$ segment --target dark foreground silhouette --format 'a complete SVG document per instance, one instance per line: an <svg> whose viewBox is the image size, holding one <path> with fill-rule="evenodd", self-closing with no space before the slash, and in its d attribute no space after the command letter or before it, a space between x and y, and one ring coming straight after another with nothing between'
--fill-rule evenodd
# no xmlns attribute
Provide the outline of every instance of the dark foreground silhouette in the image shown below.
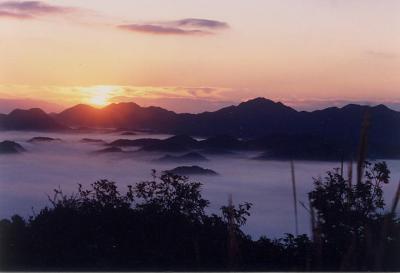
<svg viewBox="0 0 400 273"><path fill-rule="evenodd" d="M26 220L17 215L0 221L1 270L264 270L387 270L400 271L400 223L395 214L399 191L389 212L384 212L384 201L382 195L382 186L389 182L389 171L383 161L375 164L366 163L362 166L364 175L353 182L351 178L345 179L339 170L328 172L325 178L315 180L315 189L309 193L310 205L305 207L309 210L312 227L312 240L306 235L295 236L287 233L282 239L269 239L264 236L255 241L240 230L250 213L251 203L246 203L235 206L230 203L221 209L221 215L205 214L209 202L201 196L201 184L171 173L153 174L153 179L129 187L125 193L120 193L115 183L107 180L99 180L86 189L80 184L76 194L66 195L60 190L54 190L54 196L49 197L50 205Z"/></svg>

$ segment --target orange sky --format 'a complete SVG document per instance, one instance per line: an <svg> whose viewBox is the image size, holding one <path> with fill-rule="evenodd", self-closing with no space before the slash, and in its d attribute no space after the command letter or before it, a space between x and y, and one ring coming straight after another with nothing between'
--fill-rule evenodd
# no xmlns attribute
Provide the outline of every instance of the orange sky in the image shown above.
<svg viewBox="0 0 400 273"><path fill-rule="evenodd" d="M276 0L245 1L237 0L169 1L159 0L115 1L102 0L84 1L73 0L59 1L0 1L0 50L3 54L0 59L0 100L25 100L33 105L39 101L55 104L61 108L78 103L87 103L100 106L110 102L135 101L144 104L160 104L178 111L189 111L193 105L198 107L193 111L209 110L228 104L259 96L285 101L295 106L305 104L318 107L320 101L335 103L339 101L400 102L400 6L400 1L350 0L306 0L302 1Z"/></svg>

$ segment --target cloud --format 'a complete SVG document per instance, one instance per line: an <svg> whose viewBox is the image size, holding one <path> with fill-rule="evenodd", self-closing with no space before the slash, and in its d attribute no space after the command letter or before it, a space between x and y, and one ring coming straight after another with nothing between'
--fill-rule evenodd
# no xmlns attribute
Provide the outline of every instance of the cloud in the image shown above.
<svg viewBox="0 0 400 273"><path fill-rule="evenodd" d="M210 30L217 30L229 28L228 24L224 22L206 19L190 18L178 20L172 21L166 21L154 23L138 24L131 24L117 25L118 28L133 32L145 33L149 34L158 35L205 35L216 34Z"/></svg>
<svg viewBox="0 0 400 273"><path fill-rule="evenodd" d="M15 12L3 10L0 9L0 17L12 18L17 19L30 19L34 17L30 16L32 15L26 14Z"/></svg>
<svg viewBox="0 0 400 273"><path fill-rule="evenodd" d="M0 3L0 17L5 17L19 19L33 19L39 16L69 13L74 11L76 9L69 7L59 6L48 4L44 2L38 1L8 1Z"/></svg>
<svg viewBox="0 0 400 273"><path fill-rule="evenodd" d="M195 97L205 96L209 95L213 95L213 93L215 93L219 91L217 88L203 87L189 87L185 88L179 88L183 91L185 91L189 94Z"/></svg>
<svg viewBox="0 0 400 273"><path fill-rule="evenodd" d="M169 27L157 25L145 24L144 25L138 24L132 24L128 25L119 25L118 27L122 29L134 32L137 32L158 35L204 35L211 34L210 32L194 29L196 30L187 30L179 28L173 27Z"/></svg>
<svg viewBox="0 0 400 273"><path fill-rule="evenodd" d="M229 28L229 26L227 23L219 21L206 19L191 18L187 18L185 19L174 21L172 21L172 23L178 26L185 26L196 27L214 29L222 29Z"/></svg>

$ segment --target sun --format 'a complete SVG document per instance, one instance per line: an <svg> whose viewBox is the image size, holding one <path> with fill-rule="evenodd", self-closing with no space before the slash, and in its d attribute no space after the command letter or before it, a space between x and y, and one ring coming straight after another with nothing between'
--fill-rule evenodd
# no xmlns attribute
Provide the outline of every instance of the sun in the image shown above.
<svg viewBox="0 0 400 273"><path fill-rule="evenodd" d="M104 106L108 104L108 96L104 95L95 95L89 99L89 103L96 106Z"/></svg>
<svg viewBox="0 0 400 273"><path fill-rule="evenodd" d="M113 92L116 88L113 86L96 86L91 88L90 93L88 100L89 103L94 106L101 107L105 106L109 104L109 100L112 96Z"/></svg>

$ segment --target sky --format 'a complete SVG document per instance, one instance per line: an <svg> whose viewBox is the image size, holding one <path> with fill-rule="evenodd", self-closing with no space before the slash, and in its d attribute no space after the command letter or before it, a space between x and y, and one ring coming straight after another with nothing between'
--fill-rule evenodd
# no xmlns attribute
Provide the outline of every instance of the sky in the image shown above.
<svg viewBox="0 0 400 273"><path fill-rule="evenodd" d="M179 112L193 112L210 111L256 97L264 97L285 103L299 110L319 109L329 106L341 106L350 102L369 104L384 103L400 111L400 1L394 0L255 0L251 1L235 0L134 0L100 0L0 1L0 95L0 112L7 112L15 108L40 107L50 112L56 112L79 103L101 107L110 103L132 101L144 106L157 105Z"/></svg>

